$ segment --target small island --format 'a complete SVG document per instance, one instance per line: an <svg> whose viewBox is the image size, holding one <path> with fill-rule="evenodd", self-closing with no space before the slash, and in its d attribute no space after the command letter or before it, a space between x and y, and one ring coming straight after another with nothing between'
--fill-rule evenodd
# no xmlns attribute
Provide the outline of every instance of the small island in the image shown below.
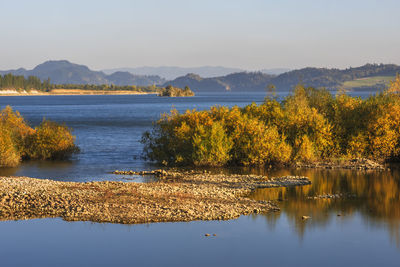
<svg viewBox="0 0 400 267"><path fill-rule="evenodd" d="M160 90L158 96L167 97L188 97L193 96L195 95L193 91L187 86L186 85L184 89L180 88L171 86L173 85L169 85Z"/></svg>

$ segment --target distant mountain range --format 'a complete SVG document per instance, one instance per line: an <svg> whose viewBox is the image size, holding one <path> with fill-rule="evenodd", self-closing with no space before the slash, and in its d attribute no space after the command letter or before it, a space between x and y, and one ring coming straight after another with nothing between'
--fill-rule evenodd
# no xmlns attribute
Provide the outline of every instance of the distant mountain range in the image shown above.
<svg viewBox="0 0 400 267"><path fill-rule="evenodd" d="M279 75L283 73L291 71L291 69L287 68L273 68L269 69L264 69L260 70L260 72L272 75Z"/></svg>
<svg viewBox="0 0 400 267"><path fill-rule="evenodd" d="M330 89L337 89L343 87L344 82L371 77L382 76L394 76L400 72L400 66L392 64L367 64L363 66L355 68L350 68L343 70L338 69L316 68L305 68L298 70L289 71L279 75L272 75L259 72L241 72L219 77L207 78L203 78L195 74L189 74L185 76L177 78L164 84L164 86L170 84L176 87L182 87L186 85L196 91L258 91L265 90L268 85L274 85L277 90L288 90L293 89L296 85L301 84L318 88L323 87ZM383 84L370 84L368 89L380 89L386 85ZM351 88L354 89L366 89L368 88Z"/></svg>
<svg viewBox="0 0 400 267"><path fill-rule="evenodd" d="M51 82L57 84L104 84L127 85L131 85L146 86L156 84L161 84L166 82L166 80L158 76L152 75L135 75L128 72L116 72L110 75L108 75L103 72L90 70L87 66L75 64L65 60L60 60L58 61L47 61L37 66L31 70L27 70L23 68L15 70L0 71L0 74L12 73L13 75L34 76L38 77L42 80L50 79Z"/></svg>
<svg viewBox="0 0 400 267"><path fill-rule="evenodd" d="M177 87L184 88L182 87L188 86L195 91L260 91L264 90L269 83L275 76L267 74L260 72L238 72L240 73L235 73L224 76L211 78L203 78L196 74L191 73L181 77L179 77L171 81L166 82L163 86L171 85Z"/></svg>
<svg viewBox="0 0 400 267"><path fill-rule="evenodd" d="M225 76L233 73L244 72L244 69L234 68L230 68L218 66L207 66L187 68L183 67L169 66L163 66L159 67L145 67L127 68L123 68L107 69L102 71L107 74L111 74L117 71L122 71L127 72L138 75L155 75L159 76L168 80L172 80L185 75L192 73L194 73L204 78L209 78L214 77ZM260 70L260 72L273 75L278 75L291 70L286 68L273 68L271 69L264 69Z"/></svg>
<svg viewBox="0 0 400 267"><path fill-rule="evenodd" d="M57 84L105 84L146 86L155 84L162 86L171 85L175 87L183 87L188 86L195 91L264 91L268 85L273 84L277 90L289 90L300 83L306 86L318 87L325 87L329 89L344 87L345 84L367 85L371 89L381 88L386 85L381 82L400 73L400 66L392 64L367 64L360 67L344 69L312 68L306 68L284 72L287 69L268 69L257 72L246 72L238 69L219 67L201 67L192 69L175 67L148 67L129 69L116 69L112 74L110 69L106 72L90 70L87 66L70 63L64 59L60 61L47 61L30 70L21 68L16 70L0 71L0 75L10 73L15 75L36 76L43 80L50 78L51 82ZM163 70L165 75L175 76L179 73L186 73L169 81L157 75L150 75L154 73L161 74ZM199 72L186 74L188 70L196 70ZM140 74L131 74L131 70L137 70ZM351 83L348 81L356 81Z"/></svg>
<svg viewBox="0 0 400 267"><path fill-rule="evenodd" d="M104 73L109 74L119 71L129 72L130 73L140 75L156 75L164 78L168 80L171 80L181 76L183 76L189 73L195 73L200 76L208 78L211 77L224 76L233 73L239 72L243 72L243 69L235 68L231 68L216 66L206 66L189 68L172 66L162 66L158 67L147 67L125 68L121 68L109 69L103 70Z"/></svg>

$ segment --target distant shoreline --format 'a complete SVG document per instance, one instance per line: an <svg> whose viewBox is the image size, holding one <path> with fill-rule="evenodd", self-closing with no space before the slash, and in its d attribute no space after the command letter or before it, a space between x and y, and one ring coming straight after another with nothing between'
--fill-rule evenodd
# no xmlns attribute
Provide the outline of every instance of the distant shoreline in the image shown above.
<svg viewBox="0 0 400 267"><path fill-rule="evenodd" d="M129 91L125 91L121 90L115 91L91 90L72 89L54 89L49 92L42 92L34 90L27 92L28 91L19 92L15 90L6 90L0 91L0 96L55 96L60 95L58 96L73 95L138 95L157 94L157 92L149 92Z"/></svg>

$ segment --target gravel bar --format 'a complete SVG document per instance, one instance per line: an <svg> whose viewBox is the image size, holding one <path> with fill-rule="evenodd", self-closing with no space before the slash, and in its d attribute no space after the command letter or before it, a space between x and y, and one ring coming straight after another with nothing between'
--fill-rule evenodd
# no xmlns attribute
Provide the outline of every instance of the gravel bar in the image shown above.
<svg viewBox="0 0 400 267"><path fill-rule="evenodd" d="M100 182L65 182L25 177L0 177L0 220L16 220L37 218L60 217L68 221L87 221L129 224L159 222L169 222L203 220L227 220L254 213L262 213L279 210L275 203L264 201L256 201L248 197L252 190L259 188L306 185L311 183L307 177L290 176L275 178L268 178L264 176L248 175L230 175L203 173L191 173L167 172L155 182L141 183L104 181Z"/></svg>

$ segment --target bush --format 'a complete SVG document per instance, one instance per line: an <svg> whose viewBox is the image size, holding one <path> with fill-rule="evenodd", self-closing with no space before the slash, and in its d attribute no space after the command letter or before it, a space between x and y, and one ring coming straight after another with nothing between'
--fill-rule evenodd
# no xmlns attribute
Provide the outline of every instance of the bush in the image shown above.
<svg viewBox="0 0 400 267"><path fill-rule="evenodd" d="M78 148L74 144L75 137L71 134L71 130L64 125L60 125L54 122L44 120L41 125L33 129L29 126L18 112L14 112L11 107L8 106L0 112L0 166L16 166L23 159L64 159L68 157L73 153L77 152Z"/></svg>
<svg viewBox="0 0 400 267"><path fill-rule="evenodd" d="M293 156L294 160L302 162L312 162L316 160L315 152L315 148L313 142L308 139L307 135L303 135L298 138L296 138L294 145L294 152Z"/></svg>
<svg viewBox="0 0 400 267"><path fill-rule="evenodd" d="M0 114L0 125L7 130L11 138L15 148L22 158L25 156L25 143L26 139L29 135L33 134L34 130L25 122L24 118L20 115L18 111L14 112L10 106L8 106L2 110Z"/></svg>
<svg viewBox="0 0 400 267"><path fill-rule="evenodd" d="M221 123L216 122L209 126L205 127L201 125L197 126L194 133L192 144L193 142L193 164L199 166L222 166L226 164L231 158L229 152L233 144L232 139L227 136L226 131Z"/></svg>
<svg viewBox="0 0 400 267"><path fill-rule="evenodd" d="M78 152L78 148L75 146L74 141L75 137L71 134L71 130L67 126L58 124L47 120L43 120L43 122L37 127L35 129L34 133L28 137L26 154L31 159L47 160L50 159L65 159L71 156L73 153Z"/></svg>
<svg viewBox="0 0 400 267"><path fill-rule="evenodd" d="M21 157L14 142L13 141L11 133L7 128L2 125L0 125L0 167L4 166L9 167L13 167L18 165L20 161Z"/></svg>
<svg viewBox="0 0 400 267"><path fill-rule="evenodd" d="M209 111L190 111L180 114L175 110L168 114L164 114L161 120L155 123L152 131L144 134L142 141L145 146L144 152L148 159L171 165L203 165L212 166L285 164L291 161L311 162L339 158L365 157L378 160L400 159L400 76L398 76L387 91L376 94L364 100L358 97L351 97L342 92L335 97L327 90L298 86L293 93L285 98L281 103L271 98L266 98L263 104L257 105L253 103L243 108L212 107Z"/></svg>
<svg viewBox="0 0 400 267"><path fill-rule="evenodd" d="M249 119L245 116L238 120L232 135L234 144L231 151L233 163L235 165L263 165L271 163L285 163L290 159L291 149L285 142L286 137L280 134L276 126L266 126L264 122L254 119Z"/></svg>
<svg viewBox="0 0 400 267"><path fill-rule="evenodd" d="M297 147L302 143L306 142L309 147L311 143L314 148L307 148L309 156L311 156L310 151L314 151L313 154L319 158L327 158L331 156L333 152L333 145L334 147L332 132L332 125L325 116L320 112L326 109L322 104L319 109L310 106L310 100L308 96L307 89L299 85L295 90L294 94L287 97L283 103L285 116L282 122L284 133L287 135L289 144L293 147ZM297 153L298 149L295 149L294 152ZM292 158L296 158L295 154Z"/></svg>

